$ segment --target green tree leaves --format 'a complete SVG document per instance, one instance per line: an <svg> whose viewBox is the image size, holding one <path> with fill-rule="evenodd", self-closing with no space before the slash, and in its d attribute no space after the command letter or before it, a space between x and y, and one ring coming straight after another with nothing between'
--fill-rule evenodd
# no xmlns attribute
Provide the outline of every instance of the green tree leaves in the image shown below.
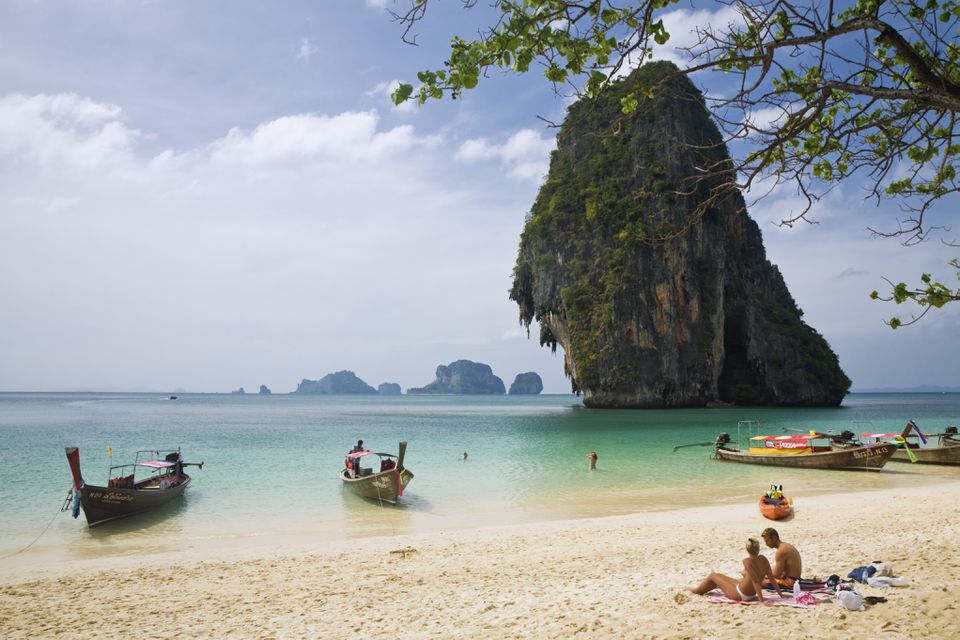
<svg viewBox="0 0 960 640"><path fill-rule="evenodd" d="M920 243L928 235L927 211L946 196L960 192L957 174L960 140L957 118L960 106L960 0L858 0L838 5L811 0L739 0L717 3L736 13L736 18L696 25L697 39L680 74L709 71L722 74L721 84L731 91L705 96L720 130L743 151L731 164L704 170L705 180L726 175L726 188L747 190L758 183L793 183L806 202L802 209L785 212L783 224L804 220L820 194L857 174L865 180L871 198L895 198L909 214L890 229L870 229L879 235L897 236L906 244ZM658 47L671 43L664 17L676 8L677 0L492 0L493 16L470 40L454 37L442 69L418 73L419 87L403 83L393 94L394 103L456 97L478 85L491 69L520 74L537 69L558 92L565 91L593 100L630 67L648 61ZM396 16L408 31L425 16L430 0L410 0L408 13ZM620 97L620 109L628 114L637 109L641 99L656 94L658 86L646 86ZM901 299L934 309L942 299L923 285L924 294ZM766 122L751 115L768 111L778 116ZM477 0L461 0L468 11ZM890 300L901 298L895 290Z"/></svg>

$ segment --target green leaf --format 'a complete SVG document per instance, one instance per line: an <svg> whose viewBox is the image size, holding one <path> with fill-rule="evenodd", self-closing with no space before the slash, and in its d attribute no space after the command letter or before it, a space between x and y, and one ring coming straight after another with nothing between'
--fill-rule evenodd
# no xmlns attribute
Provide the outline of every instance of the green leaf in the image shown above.
<svg viewBox="0 0 960 640"><path fill-rule="evenodd" d="M413 90L413 85L401 83L394 92L391 93L391 99L395 105L399 105L408 100L412 94Z"/></svg>

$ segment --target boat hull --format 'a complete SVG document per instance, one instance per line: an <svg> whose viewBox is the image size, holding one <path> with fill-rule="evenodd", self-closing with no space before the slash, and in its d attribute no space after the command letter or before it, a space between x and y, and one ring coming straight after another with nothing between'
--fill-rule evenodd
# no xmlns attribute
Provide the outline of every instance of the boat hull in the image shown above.
<svg viewBox="0 0 960 640"><path fill-rule="evenodd" d="M341 470L340 476L344 487L357 495L368 499L395 504L402 493L414 476L412 472L405 468L395 469L397 468L356 478L348 476L348 469Z"/></svg>
<svg viewBox="0 0 960 640"><path fill-rule="evenodd" d="M773 520L780 520L790 515L792 508L786 499L784 498L782 504L774 504L765 501L764 497L761 497L759 501L759 508L762 515L767 518Z"/></svg>
<svg viewBox="0 0 960 640"><path fill-rule="evenodd" d="M910 451L916 458L916 463L921 464L948 465L960 465L960 443L955 444L945 444L935 447L925 447L911 448ZM898 462L912 462L904 449L898 447L892 457L892 460Z"/></svg>
<svg viewBox="0 0 960 640"><path fill-rule="evenodd" d="M88 524L91 528L110 521L137 515L155 509L183 495L192 478L184 474L184 481L174 486L165 489L141 488L111 488L88 485L83 485L80 490L80 501Z"/></svg>
<svg viewBox="0 0 960 640"><path fill-rule="evenodd" d="M893 444L880 444L880 445L849 448L830 451L788 455L772 455L756 454L723 447L715 447L715 457L721 460L740 463L799 468L869 471L880 471L897 449Z"/></svg>

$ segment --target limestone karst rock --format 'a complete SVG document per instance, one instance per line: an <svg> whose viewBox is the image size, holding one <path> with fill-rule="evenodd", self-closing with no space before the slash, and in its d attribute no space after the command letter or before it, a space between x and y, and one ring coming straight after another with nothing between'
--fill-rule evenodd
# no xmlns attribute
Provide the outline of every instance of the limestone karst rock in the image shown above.
<svg viewBox="0 0 960 640"><path fill-rule="evenodd" d="M710 201L719 180L703 173L729 167L727 151L697 89L668 62L647 64L608 88L600 98L573 103L561 129L548 176L528 216L522 235L510 297L518 303L522 323L540 322L540 344L563 348L565 371L588 407L679 407L721 402L756 405L838 405L851 385L824 337L805 323L777 268L767 260L758 225L748 216L741 193L728 190ZM658 83L663 83L629 115L622 114L620 99L636 86ZM702 216L691 215L704 202L711 202Z"/></svg>
<svg viewBox="0 0 960 640"><path fill-rule="evenodd" d="M407 394L505 394L505 388L503 380L493 374L490 366L482 363L478 363L467 360L459 360L445 366L441 365L436 368L436 379L425 387L408 389Z"/></svg>
<svg viewBox="0 0 960 640"><path fill-rule="evenodd" d="M518 373L509 389L509 395L531 395L540 394L543 389L543 385L541 377L535 372Z"/></svg>
<svg viewBox="0 0 960 640"><path fill-rule="evenodd" d="M386 382L379 385L377 390L379 394L384 395L401 395L402 391L401 386L397 383L392 383Z"/></svg>
<svg viewBox="0 0 960 640"><path fill-rule="evenodd" d="M318 380L303 379L293 393L306 394L377 394L378 391L356 376L354 372L345 370L329 374Z"/></svg>

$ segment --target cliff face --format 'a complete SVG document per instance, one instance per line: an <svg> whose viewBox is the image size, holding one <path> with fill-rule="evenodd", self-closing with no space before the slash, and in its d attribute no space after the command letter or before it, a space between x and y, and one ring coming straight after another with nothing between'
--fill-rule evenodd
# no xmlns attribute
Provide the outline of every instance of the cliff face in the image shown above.
<svg viewBox="0 0 960 640"><path fill-rule="evenodd" d="M494 375L490 366L482 363L477 363L467 360L458 360L446 366L441 365L436 368L436 379L425 387L408 389L407 394L505 394L505 387L502 379Z"/></svg>
<svg viewBox="0 0 960 640"><path fill-rule="evenodd" d="M824 338L805 323L777 268L767 261L759 228L747 215L742 195L733 191L714 201L701 218L691 216L698 204L707 201L717 181L698 180L704 167L724 167L729 156L698 92L686 78L671 78L627 117L620 112L620 98L637 83L652 84L674 69L669 63L651 63L610 88L600 99L574 103L560 132L547 179L529 215L522 237L510 297L519 304L522 323L540 322L540 344L563 347L565 370L586 405L601 407L649 407L700 406L717 401L762 405L838 405L851 384Z"/></svg>

